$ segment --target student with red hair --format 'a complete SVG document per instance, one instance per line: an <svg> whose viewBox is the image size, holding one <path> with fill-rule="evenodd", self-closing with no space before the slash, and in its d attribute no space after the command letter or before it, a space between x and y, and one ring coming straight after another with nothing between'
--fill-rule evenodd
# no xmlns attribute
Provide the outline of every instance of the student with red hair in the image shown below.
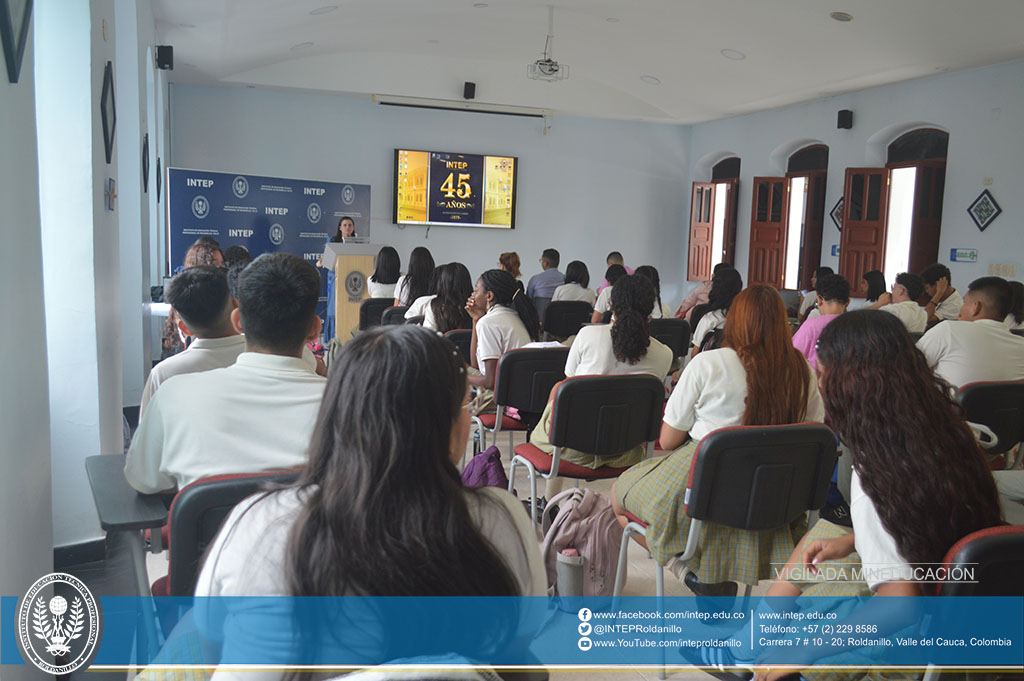
<svg viewBox="0 0 1024 681"><path fill-rule="evenodd" d="M683 551L689 527L683 496L693 456L701 439L715 429L744 425L777 425L824 420L824 408L814 374L804 357L792 346L785 307L776 289L757 284L736 295L726 318L724 344L722 348L697 354L686 367L666 407L660 438L662 448L674 451L665 457L643 461L623 474L613 486L613 507L621 524L626 525L626 511L648 523L646 546L658 562L676 571L674 557ZM688 565L700 576L687 575L684 582L697 593L714 595L735 593L735 584L712 585L708 582L739 582L752 585L770 576L772 562L785 562L799 536L787 528L754 532L710 524L704 528L699 555Z"/></svg>

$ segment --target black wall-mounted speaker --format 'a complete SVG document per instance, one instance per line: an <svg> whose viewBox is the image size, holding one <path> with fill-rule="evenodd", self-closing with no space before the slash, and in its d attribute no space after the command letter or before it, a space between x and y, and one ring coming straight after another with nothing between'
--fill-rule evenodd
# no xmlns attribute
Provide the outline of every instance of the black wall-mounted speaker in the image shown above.
<svg viewBox="0 0 1024 681"><path fill-rule="evenodd" d="M173 46L165 45L156 47L156 64L158 69L165 70L173 70Z"/></svg>
<svg viewBox="0 0 1024 681"><path fill-rule="evenodd" d="M463 98L467 100L471 100L475 98L476 83L466 81L464 84Z"/></svg>
<svg viewBox="0 0 1024 681"><path fill-rule="evenodd" d="M853 125L853 110L838 110L837 124L837 128L842 129L852 129Z"/></svg>

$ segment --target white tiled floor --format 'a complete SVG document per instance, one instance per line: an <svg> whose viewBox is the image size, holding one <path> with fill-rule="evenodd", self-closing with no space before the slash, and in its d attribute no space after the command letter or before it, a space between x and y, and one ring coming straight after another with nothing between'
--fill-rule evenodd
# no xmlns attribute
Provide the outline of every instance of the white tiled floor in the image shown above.
<svg viewBox="0 0 1024 681"><path fill-rule="evenodd" d="M655 592L655 564L646 551L635 542L631 542L628 555L628 578L623 590L624 596L653 596ZM653 668L639 668L630 666L617 669L598 670L594 669L579 669L551 670L550 677L552 681L599 681L605 679L614 679L618 681L644 681L658 679L658 671ZM150 580L154 581L167 573L167 562L165 554L146 554ZM665 591L667 596L690 596L694 595L671 572L665 571ZM669 678L675 680L698 679L708 681L711 677L693 668L678 667L678 671L669 674ZM526 499L529 495L528 477L521 466L517 471L515 486L520 499ZM508 434L501 434L498 443L507 473L511 456L508 447ZM606 480L583 484L605 495L610 497L612 481ZM763 582L752 590L754 595L763 595L769 584ZM525 440L524 434L516 434L513 441L517 445ZM544 495L544 480L538 480L539 494ZM467 458L472 454L469 450Z"/></svg>

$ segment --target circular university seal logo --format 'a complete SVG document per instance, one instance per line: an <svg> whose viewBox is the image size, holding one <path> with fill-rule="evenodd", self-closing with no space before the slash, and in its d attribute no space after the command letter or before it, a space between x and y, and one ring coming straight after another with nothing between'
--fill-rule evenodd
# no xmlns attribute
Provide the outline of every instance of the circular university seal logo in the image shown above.
<svg viewBox="0 0 1024 681"><path fill-rule="evenodd" d="M318 223L322 216L322 210L318 203L313 202L308 205L307 212L307 217L311 223Z"/></svg>
<svg viewBox="0 0 1024 681"><path fill-rule="evenodd" d="M345 185L342 190L342 200L345 205L351 205L355 198L355 192L354 188L350 185Z"/></svg>
<svg viewBox="0 0 1024 681"><path fill-rule="evenodd" d="M209 202L203 195L197 195L192 202L191 208L194 216L198 219L204 219L208 216L210 208Z"/></svg>
<svg viewBox="0 0 1024 681"><path fill-rule="evenodd" d="M70 574L62 573L50 573L35 582L20 603L17 622L17 634L24 653L31 663L44 672L55 675L66 675L84 666L91 660L100 640L100 612L98 604L84 583ZM53 592L48 595L47 587L51 587Z"/></svg>
<svg viewBox="0 0 1024 681"><path fill-rule="evenodd" d="M351 300L357 300L361 297L366 285L366 280L364 275L358 271L353 271L346 276L345 281L345 290Z"/></svg>
<svg viewBox="0 0 1024 681"><path fill-rule="evenodd" d="M244 176L236 176L232 183L232 188L234 195L238 198L244 198L247 194L249 190L249 186L247 180Z"/></svg>
<svg viewBox="0 0 1024 681"><path fill-rule="evenodd" d="M269 236L271 242L275 245L280 245L283 243L285 235L285 230L279 223L275 223L270 227Z"/></svg>

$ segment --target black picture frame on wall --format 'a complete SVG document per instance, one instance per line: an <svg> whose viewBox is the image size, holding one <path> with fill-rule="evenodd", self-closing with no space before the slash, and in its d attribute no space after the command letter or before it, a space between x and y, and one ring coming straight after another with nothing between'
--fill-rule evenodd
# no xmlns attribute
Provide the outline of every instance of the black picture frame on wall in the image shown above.
<svg viewBox="0 0 1024 681"><path fill-rule="evenodd" d="M162 177L162 162L160 157L157 157L156 166L156 197L158 204L161 199Z"/></svg>
<svg viewBox="0 0 1024 681"><path fill-rule="evenodd" d="M104 74L100 104L100 109L104 139L105 158L107 164L111 164L116 127L116 107L112 67L112 61L107 61L104 70Z"/></svg>
<svg viewBox="0 0 1024 681"><path fill-rule="evenodd" d="M141 161L142 173L142 184L144 193L148 194L149 178L149 140L148 133L145 133L143 138L142 147L142 157Z"/></svg>
<svg viewBox="0 0 1024 681"><path fill-rule="evenodd" d="M0 0L0 41L2 41L4 57L6 63L9 82L18 83L27 40L33 4L33 0Z"/></svg>

